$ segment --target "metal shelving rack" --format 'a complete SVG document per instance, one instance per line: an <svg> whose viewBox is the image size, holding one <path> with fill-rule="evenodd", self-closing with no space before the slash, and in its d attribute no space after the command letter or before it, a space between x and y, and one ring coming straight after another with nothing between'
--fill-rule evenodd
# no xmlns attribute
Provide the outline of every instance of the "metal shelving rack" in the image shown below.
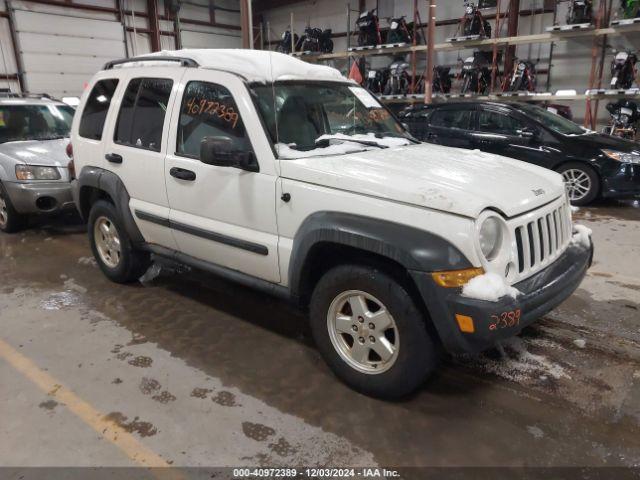
<svg viewBox="0 0 640 480"><path fill-rule="evenodd" d="M425 94L413 94L386 96L380 96L381 100L390 103L405 103L477 100L499 100L535 102L560 101L586 101L587 107L585 118L585 127L595 128L599 100L608 100L624 98L640 98L640 89L631 89L626 91L601 89L604 75L604 62L608 36L623 36L630 33L640 32L640 23L635 21L611 21L611 14L613 10L613 0L599 0L596 11L594 28L552 31L536 34L499 37L475 40L436 43L427 41L425 45L409 45L398 47L388 47L382 46L323 54L312 54L302 55L298 57L310 62L344 59L349 60L367 56L411 54L412 76L412 85L415 85L417 56L421 53L427 53L427 68L424 73L425 79ZM497 49L530 44L566 42L582 38L591 38L593 41L589 88L583 93L557 95L550 92L531 94L506 94L495 92L495 73L497 69ZM431 93L433 54L437 52L461 50L462 49L494 50L492 67L492 93L488 95L444 95ZM430 17L426 28L432 32L435 24L435 0L426 0ZM500 13L500 0L497 1L496 23L505 17L509 18L513 13L510 8L503 17ZM414 19L419 19L417 1L414 0ZM556 15L558 2L555 2L554 18ZM500 30L496 27L496 35L500 35ZM551 60L549 66L548 75L551 69ZM515 15L521 15L518 10Z"/></svg>

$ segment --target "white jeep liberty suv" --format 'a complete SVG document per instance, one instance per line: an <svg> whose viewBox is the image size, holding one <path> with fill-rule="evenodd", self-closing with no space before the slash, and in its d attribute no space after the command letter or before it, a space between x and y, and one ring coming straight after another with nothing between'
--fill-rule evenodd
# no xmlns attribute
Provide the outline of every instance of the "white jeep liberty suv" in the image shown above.
<svg viewBox="0 0 640 480"><path fill-rule="evenodd" d="M435 368L440 352L477 352L515 334L567 298L578 286L591 263L593 248L589 238L578 243L572 236L571 214L561 176L548 170L490 154L418 143L368 91L349 81L332 68L312 65L279 53L243 50L181 50L110 62L92 79L81 101L71 129L76 178L73 183L74 199L87 224L95 259L106 276L116 282L135 281L149 265L152 253L294 300L309 313L313 334L320 352L336 374L356 390L379 397L399 397L416 389Z"/></svg>

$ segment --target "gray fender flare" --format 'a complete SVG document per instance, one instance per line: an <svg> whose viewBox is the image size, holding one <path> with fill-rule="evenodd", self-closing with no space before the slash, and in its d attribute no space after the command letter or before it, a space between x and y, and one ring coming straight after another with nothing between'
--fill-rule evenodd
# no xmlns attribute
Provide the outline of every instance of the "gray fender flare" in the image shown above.
<svg viewBox="0 0 640 480"><path fill-rule="evenodd" d="M134 244L142 244L146 242L134 220L129 208L130 197L122 180L115 173L96 167L91 167L87 166L82 169L74 187L74 197L77 206L85 221L88 217L88 207L82 203L86 201L82 193L83 187L90 187L105 192L113 201L119 217L122 222L129 237Z"/></svg>
<svg viewBox="0 0 640 480"><path fill-rule="evenodd" d="M472 265L459 249L439 235L409 226L375 218L339 212L316 212L305 219L294 237L291 257L289 265L289 283L293 298L301 296L305 274L305 263L313 247L321 243L332 243L352 247L388 258L398 263L409 271L425 272L471 268Z"/></svg>

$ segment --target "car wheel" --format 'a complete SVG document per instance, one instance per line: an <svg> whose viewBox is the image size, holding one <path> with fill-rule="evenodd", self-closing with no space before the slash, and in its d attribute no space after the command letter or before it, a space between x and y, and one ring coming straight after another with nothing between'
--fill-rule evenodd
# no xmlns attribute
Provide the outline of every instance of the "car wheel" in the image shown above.
<svg viewBox="0 0 640 480"><path fill-rule="evenodd" d="M117 283L127 283L137 280L146 270L150 263L149 253L134 249L131 241L121 223L114 206L109 202L100 199L92 205L88 221L88 230L92 251L99 266L105 275L111 280Z"/></svg>
<svg viewBox="0 0 640 480"><path fill-rule="evenodd" d="M365 394L381 398L397 398L407 395L417 389L437 366L439 355L438 345L429 334L423 315L405 288L392 277L375 268L355 265L344 265L333 268L322 277L314 290L310 305L311 328L320 353L336 375L355 390Z"/></svg>
<svg viewBox="0 0 640 480"><path fill-rule="evenodd" d="M26 218L15 210L7 193L2 184L0 182L0 231L7 233L13 233L17 232L24 227Z"/></svg>
<svg viewBox="0 0 640 480"><path fill-rule="evenodd" d="M582 206L591 203L597 196L599 192L599 179L595 171L587 165L576 163L568 163L561 166L559 170L568 189L570 201L573 205Z"/></svg>

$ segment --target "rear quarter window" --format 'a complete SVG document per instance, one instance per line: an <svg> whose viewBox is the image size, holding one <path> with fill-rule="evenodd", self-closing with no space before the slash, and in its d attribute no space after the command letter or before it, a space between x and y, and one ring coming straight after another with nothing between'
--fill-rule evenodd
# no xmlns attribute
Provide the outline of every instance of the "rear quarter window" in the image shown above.
<svg viewBox="0 0 640 480"><path fill-rule="evenodd" d="M97 140L101 140L104 126L106 118L111 102L113 96L118 84L118 79L106 79L100 81L95 84L88 98L83 110L79 128L79 135L82 137Z"/></svg>
<svg viewBox="0 0 640 480"><path fill-rule="evenodd" d="M164 121L173 83L171 79L153 78L136 78L131 80L123 97L117 122L114 141L119 144L159 152L161 145Z"/></svg>

